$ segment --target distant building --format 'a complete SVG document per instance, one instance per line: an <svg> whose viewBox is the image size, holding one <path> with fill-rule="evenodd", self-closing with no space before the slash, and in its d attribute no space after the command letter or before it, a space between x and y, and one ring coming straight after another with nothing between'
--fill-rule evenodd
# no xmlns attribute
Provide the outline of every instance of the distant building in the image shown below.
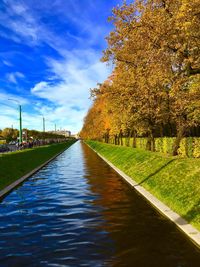
<svg viewBox="0 0 200 267"><path fill-rule="evenodd" d="M65 130L58 130L54 131L49 131L49 133L51 133L59 135L64 135L66 137L71 137L71 131Z"/></svg>
<svg viewBox="0 0 200 267"><path fill-rule="evenodd" d="M73 137L77 139L79 139L79 133L71 135L71 137Z"/></svg>

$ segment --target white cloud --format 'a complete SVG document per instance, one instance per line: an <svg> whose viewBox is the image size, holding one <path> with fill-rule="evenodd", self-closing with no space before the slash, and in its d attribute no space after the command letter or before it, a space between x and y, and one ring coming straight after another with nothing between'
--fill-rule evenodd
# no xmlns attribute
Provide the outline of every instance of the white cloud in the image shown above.
<svg viewBox="0 0 200 267"><path fill-rule="evenodd" d="M16 3L15 1L5 1L5 5L6 11L0 11L0 25L8 29L8 32L0 31L0 36L5 38L10 39L18 43L24 43L32 47L39 45L43 43L47 44L61 54L63 51L62 47L67 47L67 41L63 38L61 38L49 28L41 21L40 14L37 14L37 12L33 13L33 10L29 7L27 3L21 2Z"/></svg>
<svg viewBox="0 0 200 267"><path fill-rule="evenodd" d="M21 1L7 0L9 1L4 1L5 11L0 11L0 25L8 29L8 31L0 31L0 35L6 38L11 39L16 42L26 44L33 47L45 43L57 51L60 55L64 55L67 47L70 47L71 42L80 47L88 47L95 44L105 44L104 36L108 35L108 28L101 24L101 26L94 22L92 23L86 15L74 1L70 1L70 4L56 1L49 6L48 0L44 4L43 9L38 7L34 8L28 1ZM54 28L49 26L43 22L43 13L45 14L52 13L52 8L57 16L62 17L63 22L70 21L79 32L78 36L76 36L66 28L66 32L59 36ZM94 4L88 3L91 7Z"/></svg>
<svg viewBox="0 0 200 267"><path fill-rule="evenodd" d="M29 103L27 99L11 94L4 92L0 92L0 108L2 112L1 111L0 118L0 129L7 128L5 127L10 127L13 125L14 128L18 128L19 120L19 104L23 106L27 105Z"/></svg>
<svg viewBox="0 0 200 267"><path fill-rule="evenodd" d="M19 78L20 79L25 78L24 74L20 72L11 72L13 73L8 73L7 72L6 77L8 81L8 82L17 84L17 79Z"/></svg>
<svg viewBox="0 0 200 267"><path fill-rule="evenodd" d="M40 101L34 102L30 100L7 93L0 93L0 107L1 111L0 118L0 129L13 126L15 128L19 129L19 103L22 107L22 124L23 128L43 130L43 122L42 120L45 116L46 126L46 130L53 130L56 124L58 129L63 128L61 129L71 130L74 134L81 128L82 122L82 114L79 110L75 110L73 106L65 104L56 106L50 104L46 104L46 101ZM30 113L30 107L35 110L35 112L31 111ZM87 107L83 110L86 112Z"/></svg>
<svg viewBox="0 0 200 267"><path fill-rule="evenodd" d="M26 41L27 42L31 45L32 44L36 44L38 41L38 39L40 28L37 21L32 14L31 11L25 3L19 2L18 3L11 1L5 1L5 5L6 11L1 11L0 14L0 23L2 26L7 28L12 31L12 34L8 34L7 37L4 33L4 36L17 42L22 42Z"/></svg>
<svg viewBox="0 0 200 267"><path fill-rule="evenodd" d="M46 100L44 106L41 102L34 105L35 114L31 115L28 112L23 114L23 122L25 126L30 128L41 129L41 117L45 116L47 123L47 129L52 127L55 122L58 127L68 128L70 131L76 132L81 129L83 119L91 102L89 99L89 89L95 87L98 82L103 82L109 75L110 71L105 64L99 62L100 55L97 51L90 49L94 44L99 46L104 42L103 37L107 32L107 28L92 24L89 18L85 17L84 13L77 9L78 7L73 0L69 0L73 6L73 12L67 12L63 5L68 8L68 3L63 3L63 1L53 1L51 6L47 6L48 0L40 3L45 7L44 12L52 12L52 8L57 9L56 14L59 18L66 22L70 21L79 32L78 36L74 36L70 31L62 35L57 34L55 30L43 22L43 9L39 7L34 8L30 3L34 4L34 1L26 1L4 0L6 8L5 12L0 11L0 24L8 30L0 32L5 37L11 39L16 42L26 44L30 46L38 46L42 44L46 44L57 51L63 57L60 59L46 58L46 63L50 75L45 78L43 77L31 90L32 95ZM7 73L7 79L10 83L17 84L20 79L24 78L24 74L17 72ZM76 49L66 50L73 45L76 47L81 47L81 49ZM8 122L10 118L8 114ZM3 125L1 121L0 125Z"/></svg>
<svg viewBox="0 0 200 267"><path fill-rule="evenodd" d="M91 104L89 90L90 88L94 88L98 82L103 82L108 76L110 72L106 65L100 62L98 57L93 50L84 51L73 50L70 54L66 54L64 60L47 59L47 64L49 65L49 69L55 79L60 80L57 82L42 81L36 84L31 90L31 91L35 96L43 98L49 101L57 107L51 110L51 119L55 121L57 120L72 127L75 132L81 129L83 119L86 114L89 105Z"/></svg>
<svg viewBox="0 0 200 267"><path fill-rule="evenodd" d="M0 92L0 108L2 112L1 111L0 118L0 129L13 126L15 128L19 129L19 103L22 107L22 127L24 128L33 129L37 129L42 131L43 127L42 122L42 118L43 114L48 115L46 114L50 114L51 108L47 107L40 108L37 113L30 113L28 108L31 106L42 107L42 103L38 102L37 104L24 98L4 92L4 93ZM47 121L47 129L52 130L54 126L53 121L52 123L46 115ZM44 109L46 111L43 113Z"/></svg>
<svg viewBox="0 0 200 267"><path fill-rule="evenodd" d="M5 92L1 92L0 90L0 102L5 104L8 103L18 103L22 105L24 105L28 104L28 100L22 97L12 94ZM11 101L8 99L13 99L16 101Z"/></svg>
<svg viewBox="0 0 200 267"><path fill-rule="evenodd" d="M18 121L14 120L13 119L11 116L3 115L0 114L0 129L9 128L13 127L14 128L18 129L18 126L16 122Z"/></svg>
<svg viewBox="0 0 200 267"><path fill-rule="evenodd" d="M23 113L23 127L34 129L42 130L42 117L44 116L46 120L46 129L49 130L54 129L54 124L57 123L57 128L61 127L70 130L75 133L79 131L82 127L83 119L86 114L87 110L91 103L89 89L95 87L98 82L102 82L106 79L110 72L106 65L100 62L97 54L92 50L83 51L75 50L70 53L65 51L65 56L62 60L57 60L50 58L46 58L46 62L48 66L50 75L45 81L41 81L34 86L31 90L33 98L37 97L45 99L32 103L28 99L19 97L6 93L0 93L0 102L8 103L8 99L16 99L22 105ZM14 123L14 127L18 127L18 120L17 103L13 102L8 104L14 106L10 111L6 111L2 117L1 115L0 128L9 127ZM23 74L19 72L7 73L7 76L10 82L16 83L18 79L24 78ZM28 110L28 106L35 110L35 112Z"/></svg>
<svg viewBox="0 0 200 267"><path fill-rule="evenodd" d="M0 115L0 129L13 126L13 128L19 129L19 113L17 109L12 108L8 108L4 111L4 115ZM36 129L42 131L43 129L43 127L42 122L43 124L42 117L39 115L32 115L26 112L22 111L22 127L25 128L32 129ZM52 123L48 125L48 123L47 121L48 130L52 130L54 126Z"/></svg>
<svg viewBox="0 0 200 267"><path fill-rule="evenodd" d="M40 92L49 87L49 84L46 82L42 81L42 82L37 83L33 89L32 88L32 92L37 94L37 92Z"/></svg>
<svg viewBox="0 0 200 267"><path fill-rule="evenodd" d="M14 65L12 63L6 60L3 60L3 64L7 66L12 67Z"/></svg>

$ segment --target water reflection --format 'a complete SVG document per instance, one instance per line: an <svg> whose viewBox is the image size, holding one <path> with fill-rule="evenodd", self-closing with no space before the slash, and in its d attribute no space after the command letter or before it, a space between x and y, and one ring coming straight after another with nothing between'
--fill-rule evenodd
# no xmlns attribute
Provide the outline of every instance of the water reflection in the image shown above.
<svg viewBox="0 0 200 267"><path fill-rule="evenodd" d="M194 267L199 266L200 254L171 223L157 213L136 193L106 164L92 151L84 144L76 143L55 160L45 167L4 199L0 206L0 266L95 266L112 266L143 267L147 266L172 267L189 266Z"/></svg>
<svg viewBox="0 0 200 267"><path fill-rule="evenodd" d="M199 266L200 260L200 255L196 248L190 245L183 235L176 229L174 225L165 218L159 214L142 198L135 192L113 171L111 171L109 166L104 164L100 158L93 152L91 156L91 151L86 145L81 145L84 152L84 158L89 172L87 176L91 191L100 196L94 203L105 208L102 213L106 220L106 223L103 228L109 233L109 237L114 241L114 246L115 253L113 261L114 266Z"/></svg>

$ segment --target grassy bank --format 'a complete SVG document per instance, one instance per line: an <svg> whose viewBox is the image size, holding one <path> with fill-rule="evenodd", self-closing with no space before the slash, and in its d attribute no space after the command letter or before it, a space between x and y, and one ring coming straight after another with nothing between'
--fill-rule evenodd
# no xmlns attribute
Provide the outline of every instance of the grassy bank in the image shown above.
<svg viewBox="0 0 200 267"><path fill-rule="evenodd" d="M62 151L72 145L75 141L71 140L64 143L56 144L24 150L10 153L2 154L0 156L0 190L7 186L13 182L29 172L43 163L58 153Z"/></svg>
<svg viewBox="0 0 200 267"><path fill-rule="evenodd" d="M100 154L106 158L125 173L134 179L138 183L145 188L173 210L179 214L200 231L200 159L181 158L168 156L159 153L146 151L139 149L135 149L128 147L123 147L92 141L88 141L87 143Z"/></svg>

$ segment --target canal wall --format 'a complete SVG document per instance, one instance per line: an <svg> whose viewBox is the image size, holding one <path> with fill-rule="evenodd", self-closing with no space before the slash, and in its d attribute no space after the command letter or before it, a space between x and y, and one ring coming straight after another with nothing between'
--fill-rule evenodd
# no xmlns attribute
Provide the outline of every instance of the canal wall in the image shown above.
<svg viewBox="0 0 200 267"><path fill-rule="evenodd" d="M0 157L0 185L2 189L0 192L0 199L4 198L5 196L22 183L32 175L38 171L61 154L75 142L74 140L60 144L56 144L44 147L41 147L29 150L24 150L19 152L6 154ZM19 177L22 172L24 174Z"/></svg>
<svg viewBox="0 0 200 267"><path fill-rule="evenodd" d="M139 168L136 163L133 159L136 153L141 155L136 155L145 158L146 154L150 153L149 156L151 158L155 157L155 153L151 154L152 152L145 151L144 154L138 150L134 150L131 148L126 148L118 147L106 144L98 143L100 142L87 141L86 143L109 165L130 185L146 199L148 200L150 204L156 208L159 212L165 216L171 221L200 249L200 233L198 229L190 224L187 220L173 209L164 203L163 199L167 199L169 195L162 196L159 200L157 196L161 196L161 192L156 192L159 182L156 186L156 176L160 175L162 180L162 176L160 172L165 172L164 174L167 176L173 166L168 169L169 165L175 160L171 158L167 158L167 162L156 171L150 169L150 174L146 174L146 178L144 178L141 171L142 179L136 181L134 178L127 175L128 170L135 168ZM197 213L195 213L196 210L187 208L188 202L185 203L185 214L189 216L189 212L191 217L195 218L196 214L195 226L200 224L199 217L200 213L198 213L199 201L199 195L195 196L195 192L185 192L185 202L187 199L187 194L192 195L197 198L196 203L197 209ZM180 168L183 167L183 159L177 159L178 161L180 160ZM199 188L199 178L196 185L194 185L197 189L197 195ZM146 183L151 179L151 187ZM179 199L180 195L177 195L173 197ZM124 166L124 168L118 168L118 166ZM140 176L140 170L137 175ZM175 180L179 180L178 176ZM163 180L163 184L167 181ZM158 155L158 158L163 156ZM110 157L108 156L110 151ZM181 191L180 194L184 194ZM164 185L167 187L167 184ZM176 201L173 202L176 204ZM130 150L127 152L126 150ZM176 187L176 183L174 186ZM152 189L154 186L154 190Z"/></svg>

